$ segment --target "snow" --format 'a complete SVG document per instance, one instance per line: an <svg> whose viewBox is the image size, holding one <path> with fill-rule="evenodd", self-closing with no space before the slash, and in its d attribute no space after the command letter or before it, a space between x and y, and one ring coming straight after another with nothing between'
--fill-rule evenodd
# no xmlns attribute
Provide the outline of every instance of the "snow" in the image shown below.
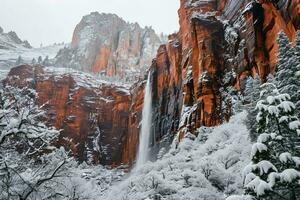
<svg viewBox="0 0 300 200"><path fill-rule="evenodd" d="M289 118L288 116L283 116L279 118L279 122L281 123L286 122L288 122Z"/></svg>
<svg viewBox="0 0 300 200"><path fill-rule="evenodd" d="M300 172L294 169L288 169L284 170L284 171L280 173L280 178L282 182L285 182L290 183L298 179L300 179Z"/></svg>
<svg viewBox="0 0 300 200"><path fill-rule="evenodd" d="M34 48L30 49L26 48L19 47L21 48L12 49L8 50L0 49L0 67L3 68L8 68L13 67L19 56L21 56L24 61L24 62L29 64L31 63L33 58L38 59L39 55L40 56L44 59L47 55L50 59L56 58L55 57L59 50L65 46L65 45L60 44L62 45L55 45L38 48Z"/></svg>
<svg viewBox="0 0 300 200"><path fill-rule="evenodd" d="M266 191L268 191L272 190L268 183L262 180L258 177L257 177L254 179L245 186L246 188L250 188L259 196L264 195Z"/></svg>
<svg viewBox="0 0 300 200"><path fill-rule="evenodd" d="M288 163L287 162L292 160L292 156L289 152L285 152L285 153L280 154L279 158L280 162L284 163Z"/></svg>
<svg viewBox="0 0 300 200"><path fill-rule="evenodd" d="M248 195L233 195L225 199L228 200L253 200L253 197L252 197Z"/></svg>
<svg viewBox="0 0 300 200"><path fill-rule="evenodd" d="M269 113L272 115L278 116L279 114L279 110L277 106L271 106L273 105L269 106L268 105L268 109L267 107Z"/></svg>
<svg viewBox="0 0 300 200"><path fill-rule="evenodd" d="M179 128L183 127L186 123L188 118L193 111L193 107L185 106L182 107L181 117L179 125Z"/></svg>
<svg viewBox="0 0 300 200"><path fill-rule="evenodd" d="M258 196L264 195L266 191L271 190L271 188L268 183L264 181L260 181L257 187L256 188L256 192Z"/></svg>
<svg viewBox="0 0 300 200"><path fill-rule="evenodd" d="M292 157L293 162L294 162L296 167L299 167L300 165L300 157Z"/></svg>
<svg viewBox="0 0 300 200"><path fill-rule="evenodd" d="M277 181L279 177L277 172L271 172L268 176L268 185L269 183L270 187L274 187L275 183L276 185L276 179Z"/></svg>
<svg viewBox="0 0 300 200"><path fill-rule="evenodd" d="M73 69L67 68L49 67L45 67L44 70L45 71L47 76L44 78L47 78L54 75L56 78L60 78L64 76L69 76L71 75L74 79L78 87L91 88L98 89L96 88L101 88L101 86L107 86L116 87L117 90L124 93L128 95L130 95L130 90L131 84L127 84L122 82L116 81L110 81L101 79L96 75L88 73L87 73ZM105 100L109 102L112 100Z"/></svg>
<svg viewBox="0 0 300 200"><path fill-rule="evenodd" d="M249 166L246 166L243 172L244 182L245 185L249 184L250 182L254 180L257 176L253 173L251 172L252 170L252 165L247 165Z"/></svg>
<svg viewBox="0 0 300 200"><path fill-rule="evenodd" d="M253 8L253 2L251 2L247 4L242 12L242 14L244 14L252 10Z"/></svg>
<svg viewBox="0 0 300 200"><path fill-rule="evenodd" d="M159 37L151 27L142 28L136 23L134 24L128 23L116 15L94 12L84 17L78 25L74 33L76 40L72 41L72 45L61 50L57 55L55 65L58 67L66 67L88 72L94 71L95 63L99 63L103 56L108 58L108 61L100 62L108 66L100 66L102 67L101 71L97 71L100 79L115 79L119 82L131 83L132 84L143 76L148 68L151 64L153 58L156 56L157 50L164 41L164 36ZM112 68L116 68L116 75L111 77L106 75L110 72Z"/></svg>
<svg viewBox="0 0 300 200"><path fill-rule="evenodd" d="M114 200L125 199L136 200L159 197L166 200L177 199L223 199L230 194L240 194L242 189L241 170L249 160L251 144L248 138L248 132L243 122L247 116L246 113L240 113L232 118L230 122L214 128L199 129L197 137L189 133L184 138L178 145L173 144L169 152L156 161L147 163L138 170L131 173L125 180L106 191L98 198L110 200ZM224 193L218 190L217 187L223 187ZM203 140L203 136L207 133L207 139Z"/></svg>
<svg viewBox="0 0 300 200"><path fill-rule="evenodd" d="M267 99L266 99L269 104L273 104L275 102L275 98L272 96L268 96Z"/></svg>
<svg viewBox="0 0 300 200"><path fill-rule="evenodd" d="M253 167L257 167L259 169L260 173L260 175L266 174L269 173L270 170L277 171L276 167L271 163L268 161L265 160L261 161L255 165L253 165Z"/></svg>
<svg viewBox="0 0 300 200"><path fill-rule="evenodd" d="M258 143L264 143L268 141L270 137L270 135L265 133L261 134L260 134L257 140Z"/></svg>
<svg viewBox="0 0 300 200"><path fill-rule="evenodd" d="M258 142L258 143L253 144L251 152L251 158L252 158L258 153L256 152L262 153L260 152L266 151L268 150L267 146L265 144L261 143Z"/></svg>
<svg viewBox="0 0 300 200"><path fill-rule="evenodd" d="M289 101L287 100L291 99L290 95L285 93L286 94L278 94L278 93L280 92L276 91L277 94L279 95L276 96L276 100L277 99L281 101Z"/></svg>
<svg viewBox="0 0 300 200"><path fill-rule="evenodd" d="M295 74L295 78L296 76L299 80L300 78L300 71L297 71Z"/></svg>
<svg viewBox="0 0 300 200"><path fill-rule="evenodd" d="M293 121L289 123L289 127L291 130L295 130L300 129L300 121L298 120L294 121Z"/></svg>
<svg viewBox="0 0 300 200"><path fill-rule="evenodd" d="M286 112L290 112L295 109L295 105L291 102L286 100L282 102L281 102L279 106L281 108Z"/></svg>

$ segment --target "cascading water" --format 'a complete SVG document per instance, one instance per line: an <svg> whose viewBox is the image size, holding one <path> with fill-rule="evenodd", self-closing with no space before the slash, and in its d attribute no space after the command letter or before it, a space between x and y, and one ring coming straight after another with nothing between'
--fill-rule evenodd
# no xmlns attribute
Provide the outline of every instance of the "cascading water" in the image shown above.
<svg viewBox="0 0 300 200"><path fill-rule="evenodd" d="M145 89L144 100L144 102L142 114L142 118L140 134L139 139L139 146L138 148L136 164L132 171L128 174L127 178L126 178L118 184L117 184L108 192L104 198L104 199L108 200L115 199L116 194L120 194L119 193L124 191L124 189L128 187L128 186L131 182L131 176L135 177L138 173L138 169L142 166L148 161L149 157L149 153L150 135L151 131L152 115L152 96L151 92L150 73L149 73Z"/></svg>
<svg viewBox="0 0 300 200"><path fill-rule="evenodd" d="M146 163L148 160L149 155L148 149L149 151L150 136L151 132L152 114L152 97L151 88L150 77L150 73L149 73L146 85L144 97L144 102L142 114L142 120L140 133L139 140L139 146L137 155L136 168L138 168L142 165Z"/></svg>

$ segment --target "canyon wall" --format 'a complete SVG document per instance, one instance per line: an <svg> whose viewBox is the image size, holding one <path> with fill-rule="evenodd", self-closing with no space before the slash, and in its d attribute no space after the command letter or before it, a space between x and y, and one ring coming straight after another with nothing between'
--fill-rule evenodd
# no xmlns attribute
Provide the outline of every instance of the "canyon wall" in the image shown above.
<svg viewBox="0 0 300 200"><path fill-rule="evenodd" d="M264 81L269 73L275 73L278 47L276 40L279 32L283 30L292 42L299 27L300 11L300 2L296 0L261 1L241 0L213 0L209 1L199 0L181 0L179 9L180 29L178 33L170 36L167 44L160 47L157 57L151 68L153 78L152 79L155 118L153 122L157 128L153 128L153 135L159 136L178 131L178 142L188 132L192 133L201 126L214 126L228 120L231 114L231 102L230 93L232 89L239 90L244 88L244 81L247 76L254 76L258 74ZM164 126L164 122L168 122L168 126Z"/></svg>
<svg viewBox="0 0 300 200"><path fill-rule="evenodd" d="M12 69L3 83L19 87L28 87L36 90L38 95L37 102L45 112L45 116L44 120L50 125L62 131L57 144L67 147L67 149L71 149L73 154L78 160L96 164L115 166L129 163L128 157L122 155L128 136L128 130L129 114L131 103L131 96L129 92L129 88L122 86L118 86L96 80L88 75L83 73L66 73L45 71L41 66L35 66L24 65Z"/></svg>
<svg viewBox="0 0 300 200"><path fill-rule="evenodd" d="M152 59L155 55L158 47L165 41L165 35L158 36L151 27L142 28L136 23L128 23L114 14L99 14L98 12L94 12L89 15L84 16L80 23L75 28L70 48L63 48L58 54L56 58L56 66L68 67L73 68L87 72L97 73L106 76L112 77L116 76L120 79L126 79L135 80L139 78L140 74L144 73L151 63Z"/></svg>
<svg viewBox="0 0 300 200"><path fill-rule="evenodd" d="M180 29L178 33L170 35L166 44L160 46L148 72L140 80L130 87L118 86L107 83L92 84L95 78L77 73L52 75L45 71L40 67L23 66L13 69L5 83L21 86L25 84L37 90L39 97L37 101L41 105L45 103L48 123L62 129L61 144L70 146L76 156L81 160L87 160L105 165L116 166L123 164L132 164L135 159L138 142L141 117L144 98L144 89L148 73L151 79L153 112L151 141L153 148L154 156L163 147L167 148L174 137L179 141L188 133L195 133L196 129L202 126L215 126L229 119L231 115L231 91L243 90L245 77L259 75L264 81L268 74L274 72L276 68L276 55L278 48L276 41L277 34L281 31L285 32L293 42L296 32L300 27L300 0L257 1L243 0L212 0L208 1L196 0L181 0L180 8L178 12L180 20ZM96 54L106 58L100 59L98 64L91 62L86 71L108 70L102 62L106 62L110 51L98 49ZM73 48L80 45L81 41L75 32L72 44ZM133 52L133 42L130 46L126 41L123 50ZM81 29L79 24L76 33ZM120 21L116 19L115 24Z"/></svg>

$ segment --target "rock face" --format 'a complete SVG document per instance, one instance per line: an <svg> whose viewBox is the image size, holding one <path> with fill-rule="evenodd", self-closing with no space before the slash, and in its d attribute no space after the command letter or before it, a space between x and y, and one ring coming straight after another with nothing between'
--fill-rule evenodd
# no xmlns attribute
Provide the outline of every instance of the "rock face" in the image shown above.
<svg viewBox="0 0 300 200"><path fill-rule="evenodd" d="M7 33L5 33L1 26L0 28L0 50L12 50L18 48L28 48L26 49L32 48L28 41L22 41L15 32L11 31Z"/></svg>
<svg viewBox="0 0 300 200"><path fill-rule="evenodd" d="M238 0L181 0L181 6L179 10L180 24L180 29L178 33L170 35L166 44L160 46L149 70L149 74L151 79L153 116L152 121L152 150L155 154L163 147L168 147L176 134L178 142L188 133L192 133L201 126L214 126L228 120L231 114L231 99L229 93L230 88L243 89L243 80L248 76L258 74L264 80L268 74L274 72L276 65L276 55L278 48L276 41L277 34L283 30L289 37L292 42L299 27L299 10L300 2L295 0L262 1ZM76 74L64 75L50 75L39 67L22 66L11 71L5 83L21 86L25 84L37 90L39 94L38 103L41 105L47 102L46 106L49 123L63 129L61 141L63 145L68 144L76 155L82 160L90 160L96 163L114 166L122 164L132 164L135 159L138 142L141 117L144 98L145 77L133 85L130 89L105 83L93 84L93 78ZM87 70L99 69L110 73L111 68L105 67L115 53L122 50L125 56L134 52L135 41L121 43L120 38L130 38L125 30L120 36L124 34L129 37L118 37L118 40L108 40L97 44L97 50ZM80 33L85 23L87 16L76 29L72 45L73 51L78 53L81 45ZM120 21L116 16L99 15L95 13L91 16L103 18L115 18L113 25L115 29ZM95 62L97 56L102 58ZM91 53L88 48L87 54ZM19 79L13 78L18 75ZM107 29L98 29L103 31Z"/></svg>
<svg viewBox="0 0 300 200"><path fill-rule="evenodd" d="M63 49L58 53L56 65L60 66L69 67L81 70L87 72L91 72L112 77L113 76L124 79L134 79L147 69L151 63L152 58L154 57L159 46L164 41L163 37L159 38L151 27L141 28L137 23L133 24L127 23L116 15L112 14L100 14L95 12L83 17L80 23L76 26L70 48Z"/></svg>
<svg viewBox="0 0 300 200"><path fill-rule="evenodd" d="M128 88L95 81L91 76L81 73L66 74L62 73L45 71L41 66L33 66L24 65L12 69L3 83L21 87L29 87L35 89L38 94L37 105L44 105L43 108L46 112L45 120L52 126L62 130L59 141L59 144L71 149L73 153L79 160L104 165L116 166L129 163L129 158L126 151L128 140L129 115L131 103L131 96Z"/></svg>
<svg viewBox="0 0 300 200"><path fill-rule="evenodd" d="M178 131L178 142L185 134L203 126L213 126L228 120L231 114L231 100L228 96L229 88L243 89L243 79L250 75L254 76L257 72L263 81L267 75L275 71L278 46L276 41L277 35L280 31L284 31L292 42L295 37L295 32L299 30L300 2L295 0L261 1L241 0L213 0L209 1L199 0L181 0L181 5L179 10L180 28L179 32L170 36L167 44L160 47L157 57L152 65L151 70L155 117L153 121L154 126L153 131L154 140L159 141L167 134Z"/></svg>

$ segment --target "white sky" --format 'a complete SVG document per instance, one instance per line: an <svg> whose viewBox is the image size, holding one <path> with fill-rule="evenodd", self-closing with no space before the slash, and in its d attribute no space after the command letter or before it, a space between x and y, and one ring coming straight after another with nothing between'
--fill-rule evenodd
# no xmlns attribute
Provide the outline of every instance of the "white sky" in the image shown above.
<svg viewBox="0 0 300 200"><path fill-rule="evenodd" d="M38 46L42 43L45 45L54 43L55 42L70 42L72 37L73 30L83 16L95 11L109 13L114 13L121 17L126 21L133 22L137 22L142 26L151 26L159 33L163 32L167 34L172 33L178 30L178 18L177 11L179 7L179 0L0 0L0 25L4 30L6 32L12 30L16 32L22 40L27 40L34 46Z"/></svg>

